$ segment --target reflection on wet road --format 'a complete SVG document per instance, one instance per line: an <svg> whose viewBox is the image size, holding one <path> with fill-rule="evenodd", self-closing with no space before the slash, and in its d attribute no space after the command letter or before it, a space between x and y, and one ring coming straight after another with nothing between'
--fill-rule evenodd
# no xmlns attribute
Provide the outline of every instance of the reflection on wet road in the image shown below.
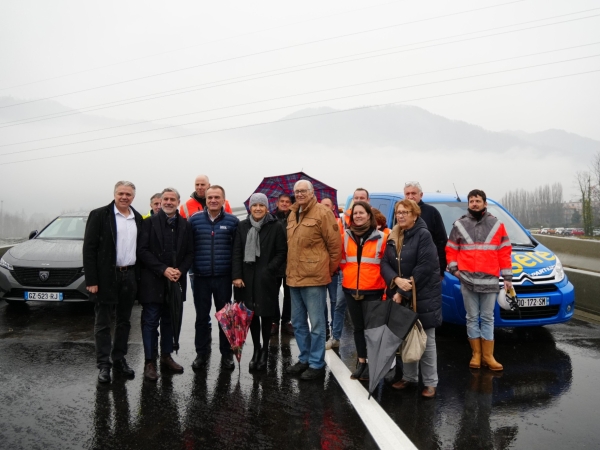
<svg viewBox="0 0 600 450"><path fill-rule="evenodd" d="M284 335L272 338L268 372L251 376L246 368L252 353L251 341L246 345L241 372L222 372L219 367L219 353L215 343L208 369L192 372L194 306L187 301L182 336L182 350L174 358L186 368L182 375L163 374L156 384L142 381L143 357L139 327L140 308L135 306L128 363L137 371L134 381L117 377L110 385L97 385L93 336L93 310L87 305L37 303L18 309L1 302L0 315L0 448L186 449L207 448L297 448L308 449L377 448L374 441L329 370L324 381L302 382L283 374L283 368L298 356L295 340ZM595 389L600 368L600 326L576 320L547 328L496 330L496 357L506 367L502 374L467 369L470 350L463 327L444 327L437 332L439 384L436 400L421 399L420 390L395 391L382 383L374 397L419 449L600 448L597 414L600 393ZM351 368L356 359L348 320L339 356ZM218 342L215 328L213 342Z"/></svg>

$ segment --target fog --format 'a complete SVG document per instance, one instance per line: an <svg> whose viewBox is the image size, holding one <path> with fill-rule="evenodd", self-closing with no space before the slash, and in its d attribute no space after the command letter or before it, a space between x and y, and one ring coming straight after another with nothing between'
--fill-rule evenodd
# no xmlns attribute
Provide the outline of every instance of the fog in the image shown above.
<svg viewBox="0 0 600 450"><path fill-rule="evenodd" d="M600 57L600 7L596 1L429 1L423 2L309 1L298 4L270 1L244 2L104 2L100 5L74 1L5 1L0 16L0 194L4 212L54 215L63 211L88 210L111 202L114 183L124 178L137 184L136 209L146 213L150 195L169 185L189 196L196 174L207 173L212 184L223 185L232 206L240 206L265 176L302 171L338 189L340 199L360 185L372 191L400 191L407 180L419 180L426 191L465 192L477 186L497 200L516 187L527 189L552 182L563 182L566 199L577 198L573 178L600 148Z"/></svg>

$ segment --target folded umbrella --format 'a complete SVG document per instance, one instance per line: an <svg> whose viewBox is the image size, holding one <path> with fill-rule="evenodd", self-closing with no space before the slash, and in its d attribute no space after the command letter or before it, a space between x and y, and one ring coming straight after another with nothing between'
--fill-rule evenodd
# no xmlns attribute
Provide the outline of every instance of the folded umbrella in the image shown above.
<svg viewBox="0 0 600 450"><path fill-rule="evenodd" d="M239 364L242 354L242 349L246 339L249 328L254 312L250 310L242 303L227 303L222 309L215 314L216 319L228 340Z"/></svg>
<svg viewBox="0 0 600 450"><path fill-rule="evenodd" d="M364 331L367 347L369 374L369 398L381 380L390 369L395 357L396 352L405 337L412 328L418 317L417 313L408 308L389 299L385 301L374 301L362 302L365 325Z"/></svg>
<svg viewBox="0 0 600 450"><path fill-rule="evenodd" d="M173 348L177 354L180 347L179 344L179 340L181 329L183 305L183 298L182 289L180 283L167 280L165 300L168 305L171 318L171 323L173 331Z"/></svg>

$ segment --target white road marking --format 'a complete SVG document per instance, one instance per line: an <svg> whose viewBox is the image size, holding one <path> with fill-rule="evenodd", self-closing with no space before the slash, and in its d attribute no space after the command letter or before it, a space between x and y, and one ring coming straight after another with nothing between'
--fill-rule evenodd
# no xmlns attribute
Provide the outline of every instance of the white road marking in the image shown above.
<svg viewBox="0 0 600 450"><path fill-rule="evenodd" d="M389 449L391 450L418 449L400 429L397 425L381 407L373 397L368 400L368 392L363 387L359 381L350 379L351 372L349 370L333 350L327 350L325 357L326 363L349 399L380 449L385 450Z"/></svg>

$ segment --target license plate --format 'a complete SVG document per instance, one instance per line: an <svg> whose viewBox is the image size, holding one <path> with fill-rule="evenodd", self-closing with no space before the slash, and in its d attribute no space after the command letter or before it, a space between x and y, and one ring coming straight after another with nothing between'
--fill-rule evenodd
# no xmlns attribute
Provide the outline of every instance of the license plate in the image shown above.
<svg viewBox="0 0 600 450"><path fill-rule="evenodd" d="M63 301L63 294L58 292L30 292L26 291L24 294L24 298L27 302L29 300L42 301Z"/></svg>
<svg viewBox="0 0 600 450"><path fill-rule="evenodd" d="M516 298L520 308L526 307L530 307L549 306L550 304L549 297L540 297L536 298Z"/></svg>

